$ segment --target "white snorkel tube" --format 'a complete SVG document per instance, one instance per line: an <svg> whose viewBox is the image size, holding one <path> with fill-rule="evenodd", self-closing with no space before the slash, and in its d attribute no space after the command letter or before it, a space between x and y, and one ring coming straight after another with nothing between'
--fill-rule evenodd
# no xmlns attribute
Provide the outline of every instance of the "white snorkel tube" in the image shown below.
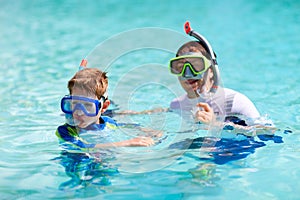
<svg viewBox="0 0 300 200"><path fill-rule="evenodd" d="M184 25L184 29L186 33L187 34L194 37L195 38L200 41L202 45L206 45L205 46L204 48L207 50L211 57L212 61L212 65L211 67L214 75L213 80L214 81L212 86L209 91L203 93L206 93L204 94L198 89L197 91L198 95L203 97L206 98L209 96L209 93L215 93L217 90L219 86L220 82L220 78L218 66L215 53L214 52L212 49L211 45L209 43L205 38L205 37L200 34L196 32L190 27L190 23L187 21Z"/></svg>

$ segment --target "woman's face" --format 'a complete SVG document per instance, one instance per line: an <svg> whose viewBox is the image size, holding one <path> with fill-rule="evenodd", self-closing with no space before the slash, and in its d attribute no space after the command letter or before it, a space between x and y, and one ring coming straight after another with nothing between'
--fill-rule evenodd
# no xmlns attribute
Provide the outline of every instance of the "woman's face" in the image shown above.
<svg viewBox="0 0 300 200"><path fill-rule="evenodd" d="M178 79L182 87L187 93L189 98L193 98L197 97L197 90L202 87L201 86L203 81L202 79L196 80L198 79L186 79L188 80L181 79L181 77L178 78Z"/></svg>
<svg viewBox="0 0 300 200"><path fill-rule="evenodd" d="M213 85L210 83L213 75L211 68L209 68L205 74L201 79L182 79L180 76L178 79L183 89L186 91L189 98L195 98L199 96L198 93L199 91L200 93L205 89L210 90L210 88ZM209 88L205 88L208 87L210 87Z"/></svg>

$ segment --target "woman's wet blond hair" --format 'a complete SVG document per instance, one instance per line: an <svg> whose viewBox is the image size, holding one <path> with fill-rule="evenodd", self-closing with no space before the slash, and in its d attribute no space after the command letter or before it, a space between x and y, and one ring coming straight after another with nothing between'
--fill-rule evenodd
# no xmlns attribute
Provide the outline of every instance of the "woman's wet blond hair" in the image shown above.
<svg viewBox="0 0 300 200"><path fill-rule="evenodd" d="M176 57L184 55L187 55L188 53L199 52L203 55L210 60L211 60L211 57L207 50L204 47L199 41L190 41L184 44L179 48L177 52Z"/></svg>

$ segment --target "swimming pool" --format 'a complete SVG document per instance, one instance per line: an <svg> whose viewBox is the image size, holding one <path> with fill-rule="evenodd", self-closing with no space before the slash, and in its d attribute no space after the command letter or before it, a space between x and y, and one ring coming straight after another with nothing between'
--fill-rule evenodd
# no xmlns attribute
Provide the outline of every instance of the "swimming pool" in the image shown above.
<svg viewBox="0 0 300 200"><path fill-rule="evenodd" d="M2 72L0 94L0 128L1 174L0 193L2 199L65 199L70 198L91 199L246 199L300 199L298 192L300 187L299 152L300 131L299 64L299 38L300 6L298 1L222 1L208 2L204 1L176 2L171 1L155 6L152 1L134 2L109 1L109 3L95 2L86 3L73 1L29 1L1 1L0 18L1 37L0 60ZM66 83L76 71L82 58L89 55L95 46L123 34L154 28L183 34L182 26L186 19L190 21L195 29L207 37L217 54L224 86L240 91L248 96L254 102L261 113L269 116L280 130L276 132L277 136L282 137L283 143L277 143L271 140L263 141L257 138L250 144L231 144L237 151L237 158L222 162L217 153L212 157L197 148L197 143L193 149L181 149L177 142L185 141L189 137L196 137L206 134L201 131L175 134L182 124L173 123L179 118L172 113L125 117L117 117L118 121L140 123L144 125L163 130L168 137L163 139L158 145L149 149L145 148L122 149L104 153L108 156L106 165L97 167L103 169L108 178L103 180L101 175L90 174L86 178L86 185L67 184L70 179L63 164L72 162L72 158L62 154L54 133L58 125L64 122L59 106L60 98L67 93ZM183 92L175 78L167 73L167 62L174 52L159 48L140 48L121 55L111 52L113 60L109 60L110 96L122 109L142 110L157 107L168 107L170 100ZM137 35L139 45L144 42L142 35ZM129 136L135 133L124 129ZM161 38L153 38L156 42L161 40L168 41Z"/></svg>

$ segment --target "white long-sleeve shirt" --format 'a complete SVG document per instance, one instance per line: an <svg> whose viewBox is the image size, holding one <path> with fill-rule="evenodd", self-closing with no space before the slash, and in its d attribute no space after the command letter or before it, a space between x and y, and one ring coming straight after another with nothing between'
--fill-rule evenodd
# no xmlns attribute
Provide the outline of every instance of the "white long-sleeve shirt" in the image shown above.
<svg viewBox="0 0 300 200"><path fill-rule="evenodd" d="M170 110L193 111L195 108L197 103L201 102L205 102L209 104L213 108L214 112L217 116L221 115L225 116L236 115L241 115L246 118L255 119L260 117L259 113L255 106L249 98L242 94L238 92L231 89L225 88L220 88L215 94L212 98L205 100L200 97L192 99L188 98L187 93L179 97L174 99L170 104Z"/></svg>

